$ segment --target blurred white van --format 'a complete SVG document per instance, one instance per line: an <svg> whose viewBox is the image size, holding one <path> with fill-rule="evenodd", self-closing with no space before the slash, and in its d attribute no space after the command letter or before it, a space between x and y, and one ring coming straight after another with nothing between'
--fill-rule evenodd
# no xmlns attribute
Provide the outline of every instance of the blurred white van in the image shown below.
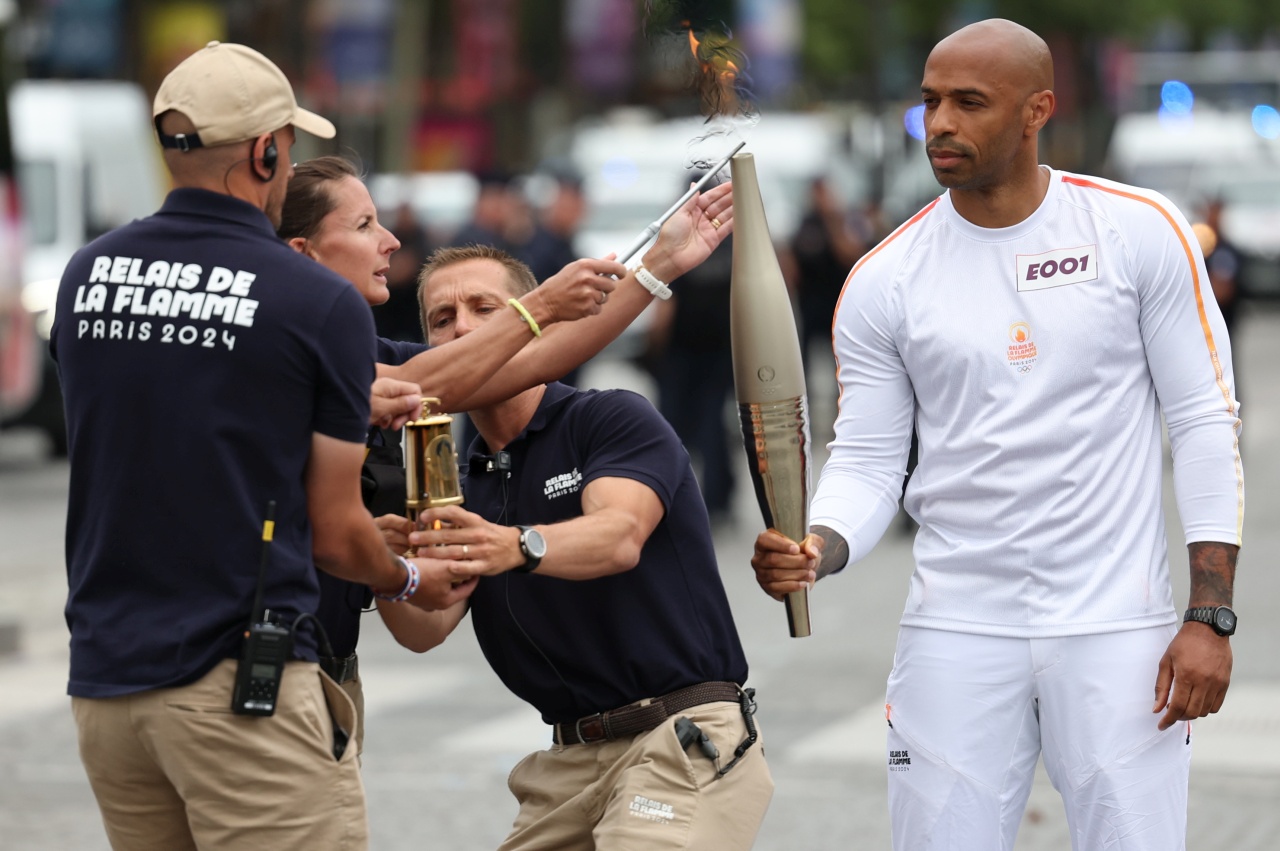
<svg viewBox="0 0 1280 851"><path fill-rule="evenodd" d="M599 256L623 249L680 197L694 171L693 164L717 164L740 142L746 142L743 152L753 153L771 234L778 244L788 242L806 211L810 182L819 175L833 181L841 198L860 201L867 191L867 176L850 154L847 123L832 114L764 113L755 124L725 127L707 124L701 117L652 121L646 115L623 112L609 119L587 122L575 129L567 156L582 178L588 209L576 246L582 256ZM729 179L730 166L724 166L720 179Z"/></svg>
<svg viewBox="0 0 1280 851"><path fill-rule="evenodd" d="M47 340L52 325L58 282L71 255L98 235L158 209L169 187L152 127L150 103L139 85L120 81L19 80L8 92L8 114L17 179L25 218L22 263L22 302L34 317L40 337ZM65 450L61 395L53 366L46 356L42 393L30 409L4 424L33 424L47 431L59 455Z"/></svg>
<svg viewBox="0 0 1280 851"><path fill-rule="evenodd" d="M39 392L41 371L40 351L33 318L22 302L22 270L21 205L15 179L15 167L6 112L0 110L0 425L29 409ZM0 0L0 65L7 66L9 27L16 16L17 6L12 0ZM7 98L7 78L0 74L0 97Z"/></svg>
<svg viewBox="0 0 1280 851"><path fill-rule="evenodd" d="M118 81L23 80L14 84L9 96L9 117L27 226L24 272L29 308L49 310L41 322L45 337L52 322L51 309L58 279L71 255L98 235L158 209L168 188L152 127L150 103L139 85Z"/></svg>
<svg viewBox="0 0 1280 851"><path fill-rule="evenodd" d="M1280 297L1280 177L1280 140L1265 137L1256 130L1249 110L1219 110L1197 107L1187 115L1174 117L1145 113L1125 114L1117 121L1108 150L1108 173L1123 182L1159 191L1173 201L1190 221L1200 221L1208 201L1216 199L1224 202L1221 229L1241 253L1243 264L1239 277L1242 292L1249 296Z"/></svg>
<svg viewBox="0 0 1280 851"><path fill-rule="evenodd" d="M1172 116L1153 113L1134 113L1122 115L1116 122L1107 151L1106 165L1109 174L1122 182L1155 190L1167 196L1191 219L1196 215L1195 206L1204 199L1195 197L1197 176L1206 169L1228 166L1235 168L1273 168L1280 156L1280 143L1262 137L1255 131L1249 111L1222 111L1198 107L1186 116Z"/></svg>

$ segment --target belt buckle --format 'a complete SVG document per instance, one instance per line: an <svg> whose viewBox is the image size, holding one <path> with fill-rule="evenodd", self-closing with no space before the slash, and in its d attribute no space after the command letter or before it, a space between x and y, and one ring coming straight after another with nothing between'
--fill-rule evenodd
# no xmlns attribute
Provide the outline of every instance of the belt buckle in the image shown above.
<svg viewBox="0 0 1280 851"><path fill-rule="evenodd" d="M600 721L603 738L607 741L608 737L607 725L605 723L603 713L597 713L593 715L581 717L575 722L574 731L577 743L584 744L589 743L582 731L582 726L585 722Z"/></svg>

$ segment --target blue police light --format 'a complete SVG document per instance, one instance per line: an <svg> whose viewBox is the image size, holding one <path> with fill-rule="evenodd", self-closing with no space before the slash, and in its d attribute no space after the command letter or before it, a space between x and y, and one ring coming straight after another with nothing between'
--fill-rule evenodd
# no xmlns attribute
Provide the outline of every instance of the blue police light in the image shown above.
<svg viewBox="0 0 1280 851"><path fill-rule="evenodd" d="M617 156L609 159L602 165L601 174L605 182L610 186L616 189L623 189L631 187L639 180L639 170L635 161L627 157Z"/></svg>
<svg viewBox="0 0 1280 851"><path fill-rule="evenodd" d="M1190 114L1194 103L1194 95L1190 87L1181 81L1170 80L1163 83L1161 90L1161 108L1175 115L1183 115Z"/></svg>
<svg viewBox="0 0 1280 851"><path fill-rule="evenodd" d="M925 138L925 131L923 115L924 111L924 104L919 104L906 109L904 116L904 127L907 133L915 139L923 141Z"/></svg>
<svg viewBox="0 0 1280 851"><path fill-rule="evenodd" d="M1267 139L1275 139L1280 138L1280 112L1275 107L1268 105L1257 105L1252 111L1252 127L1258 135Z"/></svg>

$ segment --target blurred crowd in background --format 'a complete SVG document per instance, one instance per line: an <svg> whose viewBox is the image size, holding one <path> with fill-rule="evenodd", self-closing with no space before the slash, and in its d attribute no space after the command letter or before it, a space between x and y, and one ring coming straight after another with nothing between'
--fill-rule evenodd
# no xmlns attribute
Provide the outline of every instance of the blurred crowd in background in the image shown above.
<svg viewBox="0 0 1280 851"><path fill-rule="evenodd" d="M8 103L0 136L0 188L10 200L0 237L7 241L0 270L0 423L45 428L56 454L65 450L56 374L42 352L58 276L70 253L97 234L156 209L166 190L150 130L149 101L160 78L180 60L212 39L248 43L275 59L292 79L304 104L336 119L337 139L299 143L298 158L334 152L358 161L385 222L403 245L391 259L391 300L374 311L380 334L397 339L422 339L415 301L416 270L435 247L476 242L505 247L545 279L572 259L619 251L739 140L756 155L767 213L805 343L817 440L834 417L835 385L829 331L839 288L856 260L939 191L923 152L918 87L925 54L938 37L970 21L999 14L1041 32L1055 56L1057 112L1042 139L1043 159L1056 167L1113 177L1167 193L1198 226L1216 294L1231 327L1243 302L1266 303L1280 292L1280 11L1264 0L1219 4L1166 0L1110 4L1023 0L918 0L892 4L857 0L0 0L0 63ZM727 312L731 243L679 283L676 298L652 309L606 354L638 364L651 377L658 403L694 455L712 517L728 515L737 462Z"/></svg>

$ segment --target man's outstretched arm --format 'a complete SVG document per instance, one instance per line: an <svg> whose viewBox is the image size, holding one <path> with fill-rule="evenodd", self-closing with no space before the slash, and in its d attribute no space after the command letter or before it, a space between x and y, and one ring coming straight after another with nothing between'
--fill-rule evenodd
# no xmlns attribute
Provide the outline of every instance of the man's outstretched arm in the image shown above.
<svg viewBox="0 0 1280 851"><path fill-rule="evenodd" d="M447 410L471 410L504 400L530 387L560 378L592 357L620 335L642 311L654 301L654 296L635 279L635 273L624 270L600 313L574 322L560 322L521 350L489 380L475 385L476 390ZM668 284L707 259L733 229L732 186L726 183L694 197L664 225L655 244L644 254L641 264L658 279Z"/></svg>

